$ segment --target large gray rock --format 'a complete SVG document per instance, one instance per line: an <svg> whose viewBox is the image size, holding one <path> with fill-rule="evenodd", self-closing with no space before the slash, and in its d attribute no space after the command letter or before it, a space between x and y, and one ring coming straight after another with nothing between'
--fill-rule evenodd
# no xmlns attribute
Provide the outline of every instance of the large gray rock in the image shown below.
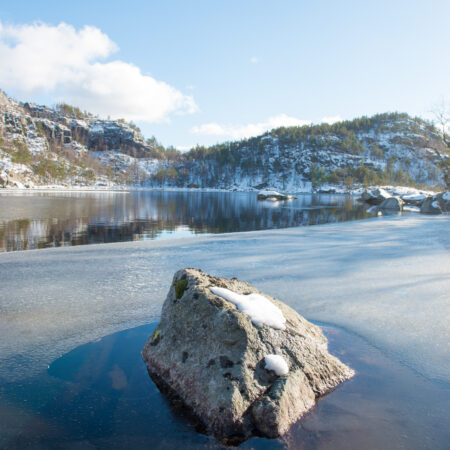
<svg viewBox="0 0 450 450"><path fill-rule="evenodd" d="M433 197L429 197L423 201L420 208L420 212L424 214L442 214L442 210L440 206L439 201Z"/></svg>
<svg viewBox="0 0 450 450"><path fill-rule="evenodd" d="M433 197L438 203L440 207L443 212L450 213L450 192L446 191L448 192L442 192L438 194L437 194Z"/></svg>
<svg viewBox="0 0 450 450"><path fill-rule="evenodd" d="M379 206L380 209L388 210L393 211L402 211L404 202L400 198L396 197L392 197L384 200L383 201Z"/></svg>
<svg viewBox="0 0 450 450"><path fill-rule="evenodd" d="M367 190L363 192L360 198L360 200L371 205L379 205L385 200L391 197L391 196L388 192L381 188L377 188L375 189Z"/></svg>
<svg viewBox="0 0 450 450"><path fill-rule="evenodd" d="M249 284L235 279L216 278L196 269L183 269L176 273L162 310L161 321L143 349L143 356L150 374L160 388L180 398L206 426L207 430L224 440L247 437L254 433L274 437L282 434L308 410L314 405L315 398L326 393L345 380L352 376L354 372L327 351L327 341L319 327L309 322L285 304L269 296L264 296L280 310L286 321L285 329L277 329L265 324L255 325L246 313L237 309L235 304L211 292L212 287L225 288L238 294L262 293ZM273 354L282 356L289 369L288 374L279 376L273 370L267 370L265 357Z"/></svg>

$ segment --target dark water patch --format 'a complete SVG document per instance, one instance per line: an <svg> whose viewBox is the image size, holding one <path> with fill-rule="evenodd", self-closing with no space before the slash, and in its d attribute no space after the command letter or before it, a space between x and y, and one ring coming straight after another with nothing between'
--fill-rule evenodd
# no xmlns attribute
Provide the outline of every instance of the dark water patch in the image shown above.
<svg viewBox="0 0 450 450"><path fill-rule="evenodd" d="M257 201L257 193L233 192L174 192L141 191L137 192L125 192L7 193L0 193L0 251L10 251L52 247L118 242L146 239L159 239L188 236L207 233L211 234L304 226L353 220L371 217L375 214L367 212L367 208L351 196L326 194L302 195L296 200L285 202Z"/></svg>
<svg viewBox="0 0 450 450"><path fill-rule="evenodd" d="M46 373L28 380L0 384L0 448L93 448L174 449L223 448L215 438L199 433L198 423L190 418L183 408L168 402L151 380L141 357L141 350L156 324L152 324L113 334L102 339L79 347L53 362ZM445 449L448 444L449 385L432 382L416 374L406 367L386 358L382 353L357 336L335 327L325 326L324 330L330 342L329 350L357 371L356 376L319 400L314 408L284 436L275 440L254 437L241 444L239 448L270 449L282 448L303 449L352 449L371 448Z"/></svg>

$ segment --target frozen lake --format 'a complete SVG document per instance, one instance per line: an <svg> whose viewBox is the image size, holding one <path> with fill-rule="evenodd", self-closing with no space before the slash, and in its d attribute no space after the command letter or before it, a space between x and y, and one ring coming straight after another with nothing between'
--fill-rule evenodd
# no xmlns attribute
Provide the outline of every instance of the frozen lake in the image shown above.
<svg viewBox="0 0 450 450"><path fill-rule="evenodd" d="M450 216L427 217L418 215L407 217L383 217L340 224L167 240L146 241L4 253L0 254L0 377L11 376L11 370L21 373L46 367L50 361L76 346L114 332L157 320L174 272L183 267L196 267L218 276L237 277L282 300L310 319L338 325L359 334L428 377L450 381L450 355L448 343L450 301Z"/></svg>
<svg viewBox="0 0 450 450"><path fill-rule="evenodd" d="M443 423L449 412L450 353L448 343L450 316L450 216L407 216L383 217L337 224L184 238L173 240L155 240L4 253L0 254L0 385L4 390L11 382L25 387L33 378L42 375L55 360L78 346L118 331L125 330L156 321L174 272L181 267L197 267L218 276L236 277L250 282L269 294L278 297L309 319L337 325L361 338L388 360L414 374L414 382L409 385L421 414L409 414L414 405L403 401L400 413L405 417L414 416L414 427L423 427L419 417L427 415L427 441L416 448L446 448L441 445L432 445L434 438L442 440ZM32 411L19 399L12 405L3 398L1 408L11 411L15 408L18 423L25 423ZM416 392L434 392L427 398L418 399ZM432 398L440 398L438 408L433 407ZM394 388L392 403L400 401ZM381 379L390 386L390 377L382 375Z"/></svg>
<svg viewBox="0 0 450 450"><path fill-rule="evenodd" d="M295 200L287 202L258 201L256 193L241 192L157 191L104 192L0 192L0 251L10 251L65 246L131 241L147 239L163 239L198 235L280 228L339 222L374 216L366 211L367 207L357 202L354 197L342 195L304 194Z"/></svg>

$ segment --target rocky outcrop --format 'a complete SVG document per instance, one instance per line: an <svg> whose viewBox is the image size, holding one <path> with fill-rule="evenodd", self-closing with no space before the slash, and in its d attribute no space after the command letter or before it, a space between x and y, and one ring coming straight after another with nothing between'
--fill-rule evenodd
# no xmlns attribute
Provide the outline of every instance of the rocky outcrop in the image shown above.
<svg viewBox="0 0 450 450"><path fill-rule="evenodd" d="M396 197L392 197L384 200L383 201L379 206L380 209L388 210L393 211L402 211L404 202L401 198Z"/></svg>
<svg viewBox="0 0 450 450"><path fill-rule="evenodd" d="M420 212L423 214L432 214L436 215L438 214L442 214L442 210L440 206L439 201L433 197L429 197L423 201L420 208Z"/></svg>
<svg viewBox="0 0 450 450"><path fill-rule="evenodd" d="M57 140L65 144L75 141L93 151L119 150L127 154L139 157L143 157L147 156L151 149L138 129L121 120L103 120L88 114L83 114L80 116L44 106L28 103L23 104L23 110L33 118L38 119L45 134L48 139Z"/></svg>
<svg viewBox="0 0 450 450"><path fill-rule="evenodd" d="M446 191L448 192L442 192L434 196L433 199L438 202L439 206L443 212L450 213L450 192Z"/></svg>
<svg viewBox="0 0 450 450"><path fill-rule="evenodd" d="M324 394L353 375L353 371L327 352L327 341L319 327L309 322L285 304L261 293L250 284L234 279L216 278L195 269L184 269L176 273L162 310L161 320L142 351L150 374L160 388L181 399L201 421L209 432L228 442L255 434L274 437L282 434L309 409L314 405L315 398Z"/></svg>
<svg viewBox="0 0 450 450"><path fill-rule="evenodd" d="M362 201L371 205L379 205L385 200L390 198L391 196L388 192L381 188L375 188L377 189L368 190L364 191L360 198L360 201Z"/></svg>

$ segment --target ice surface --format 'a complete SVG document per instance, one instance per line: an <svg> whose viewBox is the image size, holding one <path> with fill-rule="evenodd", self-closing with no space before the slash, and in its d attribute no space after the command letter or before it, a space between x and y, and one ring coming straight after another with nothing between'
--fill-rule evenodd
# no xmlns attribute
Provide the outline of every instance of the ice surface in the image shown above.
<svg viewBox="0 0 450 450"><path fill-rule="evenodd" d="M265 369L269 370L273 370L278 376L282 376L287 374L289 371L288 365L283 357L278 355L272 354L270 354L265 357Z"/></svg>
<svg viewBox="0 0 450 450"><path fill-rule="evenodd" d="M183 267L197 267L216 276L237 277L253 284L262 291L283 301L309 319L335 324L357 333L391 356L429 377L450 381L450 356L448 342L450 318L450 232L450 217L446 215L435 216L411 215L402 217L392 216L329 225L230 234L162 241L146 241L0 253L0 377L10 378L30 375L33 371L44 370L52 360L79 345L117 331L157 320L175 271Z"/></svg>
<svg viewBox="0 0 450 450"><path fill-rule="evenodd" d="M259 294L255 293L244 295L238 294L225 288L215 287L210 288L212 293L219 296L236 305L238 309L247 314L255 325L260 325L264 324L276 329L283 330L285 329L286 320L281 310L267 298Z"/></svg>

